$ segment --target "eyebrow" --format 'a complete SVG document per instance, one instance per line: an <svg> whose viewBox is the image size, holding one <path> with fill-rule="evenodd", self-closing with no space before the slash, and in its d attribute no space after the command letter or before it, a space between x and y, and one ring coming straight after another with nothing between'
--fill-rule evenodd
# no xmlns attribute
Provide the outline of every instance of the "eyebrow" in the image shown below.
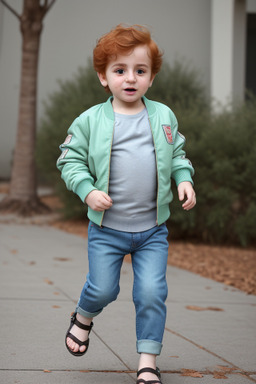
<svg viewBox="0 0 256 384"><path fill-rule="evenodd" d="M124 63L116 63L112 65L112 68L117 67L125 67L128 65ZM134 66L139 67L143 67L147 68L150 67L146 64L142 63L141 64L137 64Z"/></svg>

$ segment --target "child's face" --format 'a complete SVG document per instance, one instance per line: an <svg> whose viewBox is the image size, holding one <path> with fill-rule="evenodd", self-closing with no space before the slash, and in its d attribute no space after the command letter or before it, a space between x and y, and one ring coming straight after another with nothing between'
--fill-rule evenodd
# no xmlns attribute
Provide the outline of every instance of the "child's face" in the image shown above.
<svg viewBox="0 0 256 384"><path fill-rule="evenodd" d="M135 111L141 108L143 104L141 98L152 84L154 77L151 70L151 60L149 56L147 46L143 45L142 46L138 46L128 55L119 55L108 63L105 74L98 74L101 83L104 87L108 86L114 98L113 103L114 110L122 112L126 110Z"/></svg>

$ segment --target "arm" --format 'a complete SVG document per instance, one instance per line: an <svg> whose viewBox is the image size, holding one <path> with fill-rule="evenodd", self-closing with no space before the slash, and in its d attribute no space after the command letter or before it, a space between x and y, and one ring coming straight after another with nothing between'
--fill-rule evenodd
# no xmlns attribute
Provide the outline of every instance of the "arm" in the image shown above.
<svg viewBox="0 0 256 384"><path fill-rule="evenodd" d="M184 210L190 210L195 206L196 202L196 196L195 192L193 188L193 182L192 177L194 174L194 169L189 159L186 158L186 154L183 148L185 144L185 137L178 132L178 123L175 117L175 126L176 132L174 146L172 172L172 177L175 181L177 186L179 200L182 201L186 199L183 203L182 206Z"/></svg>
<svg viewBox="0 0 256 384"><path fill-rule="evenodd" d="M112 200L109 195L108 196L105 192L97 190L94 190L90 192L85 199L85 203L92 209L96 211L103 211L110 208L111 207L113 203Z"/></svg>
<svg viewBox="0 0 256 384"><path fill-rule="evenodd" d="M191 183L186 181L180 183L177 188L178 188L178 192L179 200L182 201L186 198L185 202L182 205L183 209L185 210L189 210L193 208L195 206L196 202L196 196L195 192Z"/></svg>
<svg viewBox="0 0 256 384"><path fill-rule="evenodd" d="M68 189L73 191L80 197L82 201L87 203L91 209L98 211L102 211L109 208L112 204L112 201L106 193L102 191L98 191L94 185L95 181L95 178L92 174L89 168L88 154L89 152L89 127L85 118L82 122L80 118L77 118L68 130L68 135L64 143L60 147L62 153L57 162L57 168L61 171L61 175Z"/></svg>

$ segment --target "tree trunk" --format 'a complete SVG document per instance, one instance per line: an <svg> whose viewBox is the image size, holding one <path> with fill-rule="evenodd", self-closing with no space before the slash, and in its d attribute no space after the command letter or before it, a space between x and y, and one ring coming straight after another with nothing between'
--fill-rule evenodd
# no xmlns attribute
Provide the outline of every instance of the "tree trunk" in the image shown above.
<svg viewBox="0 0 256 384"><path fill-rule="evenodd" d="M37 76L38 60L40 40L40 34L28 31L23 32L22 62L20 92L19 115L18 126L11 179L10 190L10 198L13 199L23 201L28 201L36 198L37 193L36 188L36 182L35 159L34 155L36 131L36 114L37 92Z"/></svg>
<svg viewBox="0 0 256 384"><path fill-rule="evenodd" d="M23 12L20 18L20 27L22 35L22 57L21 74L18 124L15 149L14 154L9 194L1 204L1 210L9 211L13 211L26 216L31 214L44 212L47 208L39 200L37 196L36 166L35 161L36 122L37 100L37 80L40 38L43 25L42 23L44 15L42 7L40 5L40 0L24 0L23 7Z"/></svg>

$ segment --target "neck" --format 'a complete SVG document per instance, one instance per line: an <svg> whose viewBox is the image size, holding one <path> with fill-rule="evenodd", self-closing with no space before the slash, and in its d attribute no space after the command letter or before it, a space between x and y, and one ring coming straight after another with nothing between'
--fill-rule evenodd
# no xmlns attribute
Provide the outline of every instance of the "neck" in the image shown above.
<svg viewBox="0 0 256 384"><path fill-rule="evenodd" d="M112 104L114 112L122 114L133 115L138 113L142 111L145 107L144 103L143 102L141 98L140 102L136 102L136 104L130 103L121 104L115 101L115 99L113 99Z"/></svg>

